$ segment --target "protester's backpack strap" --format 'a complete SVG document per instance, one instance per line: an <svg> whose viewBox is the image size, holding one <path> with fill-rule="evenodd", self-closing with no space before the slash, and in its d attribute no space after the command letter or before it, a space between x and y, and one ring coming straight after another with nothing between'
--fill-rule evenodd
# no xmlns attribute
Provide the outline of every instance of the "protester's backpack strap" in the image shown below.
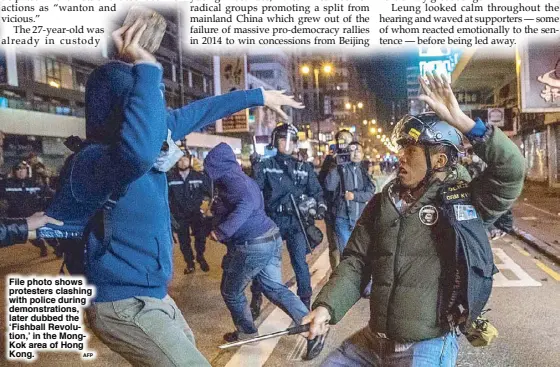
<svg viewBox="0 0 560 367"><path fill-rule="evenodd" d="M103 231L103 248L105 252L109 250L113 232L112 220L113 216L113 211L119 199L125 194L128 187L126 186L111 194L110 198L105 202L102 209Z"/></svg>

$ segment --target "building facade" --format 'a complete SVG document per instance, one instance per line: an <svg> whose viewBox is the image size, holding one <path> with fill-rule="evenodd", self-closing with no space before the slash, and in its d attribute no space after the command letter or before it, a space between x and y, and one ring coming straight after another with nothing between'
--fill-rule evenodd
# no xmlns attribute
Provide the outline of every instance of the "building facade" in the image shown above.
<svg viewBox="0 0 560 367"><path fill-rule="evenodd" d="M10 50L0 50L0 130L3 136L2 158L4 162L2 169L5 174L16 161L23 159L31 152L38 154L50 168L56 171L61 167L66 156L70 153L63 144L64 139L72 134L85 138L84 101L85 85L90 72L99 65L107 62L110 51L105 47L98 52L90 54L57 54L53 53L33 54ZM165 95L168 107L177 108L192 101L214 95L213 67L212 54L189 54L182 49L182 34L179 30L177 13L164 14L169 23L160 48L156 53L156 57L163 67L163 79L165 86ZM188 139L190 147L197 148L197 139Z"/></svg>

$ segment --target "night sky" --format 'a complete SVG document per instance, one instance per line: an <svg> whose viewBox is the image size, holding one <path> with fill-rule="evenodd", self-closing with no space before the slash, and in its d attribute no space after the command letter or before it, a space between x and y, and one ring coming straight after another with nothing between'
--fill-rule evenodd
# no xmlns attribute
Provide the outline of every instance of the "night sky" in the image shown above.
<svg viewBox="0 0 560 367"><path fill-rule="evenodd" d="M418 53L416 48L406 52L380 53L374 55L364 56L358 58L359 71L362 73L362 77L367 79L369 88L375 95L377 99L378 119L383 122L389 121L391 114L391 102L395 100L406 100L407 96L406 85L406 67L417 65Z"/></svg>

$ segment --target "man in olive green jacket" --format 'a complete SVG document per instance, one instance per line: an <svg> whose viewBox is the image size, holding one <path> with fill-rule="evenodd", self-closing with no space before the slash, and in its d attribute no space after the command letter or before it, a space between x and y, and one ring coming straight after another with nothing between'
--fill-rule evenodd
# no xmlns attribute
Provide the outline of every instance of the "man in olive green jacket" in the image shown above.
<svg viewBox="0 0 560 367"><path fill-rule="evenodd" d="M490 294L494 267L484 227L510 208L521 192L524 176L524 160L517 147L499 129L471 119L462 112L445 77L428 74L429 85L421 79L425 94L420 97L436 113L405 117L397 124L393 133L393 141L400 146L400 167L397 178L367 205L352 234L339 265L316 299L311 312L301 323L311 323L308 338L326 334L329 324L336 324L360 298L360 285L364 277L373 276L373 285L370 300L370 324L347 340L324 361L323 366L389 365L394 366L454 366L458 352L456 327L461 319L451 312L457 304L467 304L470 309L459 316L471 320L479 315ZM462 144L461 133L469 137L477 154L489 165L485 173L470 183L449 184L462 178L456 167ZM456 229L465 225L470 226L466 231L471 237L456 246ZM467 205L451 205L443 209L442 196L453 199L468 198Z"/></svg>

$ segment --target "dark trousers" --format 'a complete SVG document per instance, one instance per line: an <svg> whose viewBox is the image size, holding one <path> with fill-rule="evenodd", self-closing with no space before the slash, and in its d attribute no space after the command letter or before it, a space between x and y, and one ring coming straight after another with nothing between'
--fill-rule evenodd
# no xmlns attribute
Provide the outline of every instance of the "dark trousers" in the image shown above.
<svg viewBox="0 0 560 367"><path fill-rule="evenodd" d="M511 209L510 209L497 219L490 228L491 230L495 228L496 228L505 232L511 232L513 228L513 215Z"/></svg>
<svg viewBox="0 0 560 367"><path fill-rule="evenodd" d="M204 258L205 247L207 232L207 227L205 224L201 213L193 213L185 218L176 219L179 225L177 232L180 245L180 248L186 263L190 265L194 265L195 257L191 245L191 230L195 240L196 261L198 261Z"/></svg>

